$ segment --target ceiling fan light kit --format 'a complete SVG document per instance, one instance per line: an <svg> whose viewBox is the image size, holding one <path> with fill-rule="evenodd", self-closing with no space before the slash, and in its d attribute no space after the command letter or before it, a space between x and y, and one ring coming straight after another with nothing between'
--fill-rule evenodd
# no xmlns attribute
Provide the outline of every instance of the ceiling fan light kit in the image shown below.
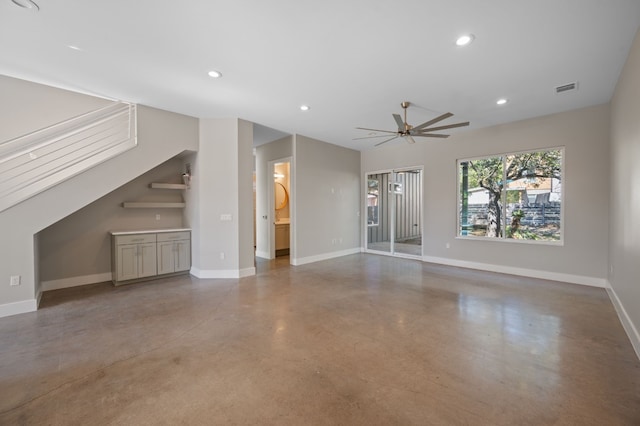
<svg viewBox="0 0 640 426"><path fill-rule="evenodd" d="M416 142L414 137L448 138L449 134L434 133L432 132L455 128L459 127L468 126L470 122L463 122L447 125L432 127L434 125L454 115L448 112L417 126L410 125L407 121L407 110L412 103L405 101L400 104L404 111L404 118L398 114L392 114L393 117L398 127L397 131L382 130L358 127L356 129L370 131L380 133L384 133L384 135L375 135L357 138L353 140L387 137L387 139L374 145L379 146L400 137L404 138L408 143L413 144Z"/></svg>

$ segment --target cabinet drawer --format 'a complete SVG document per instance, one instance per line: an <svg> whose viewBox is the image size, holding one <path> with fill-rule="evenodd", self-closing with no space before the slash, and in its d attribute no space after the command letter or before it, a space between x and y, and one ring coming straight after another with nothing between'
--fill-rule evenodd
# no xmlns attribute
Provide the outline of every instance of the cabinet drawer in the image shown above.
<svg viewBox="0 0 640 426"><path fill-rule="evenodd" d="M157 241L159 242L179 240L186 240L190 239L190 232L188 231L181 231L179 232L174 232L158 233L157 236Z"/></svg>
<svg viewBox="0 0 640 426"><path fill-rule="evenodd" d="M128 244L151 243L156 242L156 234L135 234L133 235L121 235L115 236L115 244L118 245Z"/></svg>

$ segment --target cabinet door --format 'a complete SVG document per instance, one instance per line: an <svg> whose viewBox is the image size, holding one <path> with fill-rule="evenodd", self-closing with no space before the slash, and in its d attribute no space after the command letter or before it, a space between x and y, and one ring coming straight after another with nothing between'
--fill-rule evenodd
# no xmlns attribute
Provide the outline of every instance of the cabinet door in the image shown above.
<svg viewBox="0 0 640 426"><path fill-rule="evenodd" d="M183 271L187 271L190 269L191 265L190 240L181 240L174 243L176 248L175 253L175 272Z"/></svg>
<svg viewBox="0 0 640 426"><path fill-rule="evenodd" d="M121 281L138 278L138 258L137 254L138 244L132 244L130 245L118 245L116 249L117 261L117 269L116 273L117 277L117 281Z"/></svg>
<svg viewBox="0 0 640 426"><path fill-rule="evenodd" d="M156 242L150 243L138 244L138 276L139 278L157 275Z"/></svg>
<svg viewBox="0 0 640 426"><path fill-rule="evenodd" d="M281 224L275 226L275 249L278 250L285 249L289 248L290 243L289 240L289 224Z"/></svg>
<svg viewBox="0 0 640 426"><path fill-rule="evenodd" d="M174 242L170 241L160 242L157 245L157 274L164 274L171 273L175 271L175 253Z"/></svg>
<svg viewBox="0 0 640 426"><path fill-rule="evenodd" d="M290 225L286 225L285 232L284 240L286 248L289 249L290 247Z"/></svg>
<svg viewBox="0 0 640 426"><path fill-rule="evenodd" d="M285 232L284 225L276 225L275 228L275 249L278 250L286 248L285 241Z"/></svg>

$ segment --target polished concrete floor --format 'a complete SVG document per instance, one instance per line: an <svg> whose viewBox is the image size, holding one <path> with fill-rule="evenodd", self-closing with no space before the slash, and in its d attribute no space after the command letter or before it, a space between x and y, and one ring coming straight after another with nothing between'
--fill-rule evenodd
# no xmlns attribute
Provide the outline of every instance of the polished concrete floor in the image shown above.
<svg viewBox="0 0 640 426"><path fill-rule="evenodd" d="M395 242L394 246L394 250L395 254L404 255L417 256L422 257L422 250L421 239L414 239L412 243L402 242ZM367 245L367 249L370 250L377 251L385 253L391 253L391 245L390 241L383 241L381 242L369 242Z"/></svg>
<svg viewBox="0 0 640 426"><path fill-rule="evenodd" d="M258 276L235 280L201 280L186 276L114 288L107 283L45 293L40 311L0 319L0 425L225 425L229 424L344 425L640 425L640 364L603 289L426 264L415 260L360 254L291 268L286 258L258 263Z"/></svg>

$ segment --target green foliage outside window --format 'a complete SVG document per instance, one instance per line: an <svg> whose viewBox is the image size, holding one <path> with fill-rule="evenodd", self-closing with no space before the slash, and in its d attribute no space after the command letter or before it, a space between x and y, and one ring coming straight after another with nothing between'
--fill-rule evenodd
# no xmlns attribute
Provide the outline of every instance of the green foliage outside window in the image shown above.
<svg viewBox="0 0 640 426"><path fill-rule="evenodd" d="M467 236L529 240L552 241L561 241L562 173L563 148L508 154L476 159L462 160L458 162L459 184L459 236Z"/></svg>

